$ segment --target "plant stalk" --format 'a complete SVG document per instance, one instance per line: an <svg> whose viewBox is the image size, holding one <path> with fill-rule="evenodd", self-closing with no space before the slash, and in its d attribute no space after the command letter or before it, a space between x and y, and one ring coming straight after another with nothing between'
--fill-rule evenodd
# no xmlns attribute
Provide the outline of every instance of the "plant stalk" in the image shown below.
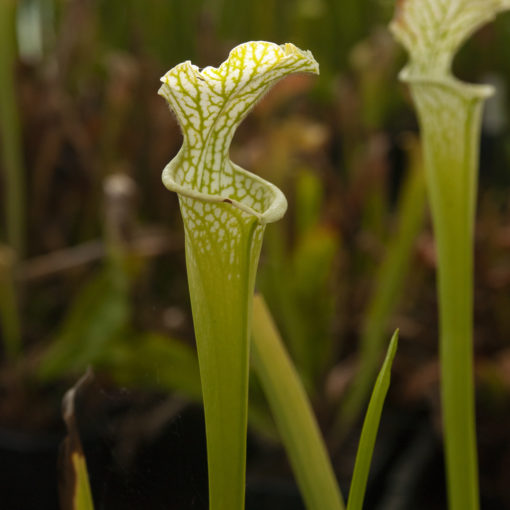
<svg viewBox="0 0 510 510"><path fill-rule="evenodd" d="M16 0L0 0L0 127L2 160L1 162L5 172L5 207L7 235L7 242L15 250L17 258L21 259L24 255L25 249L25 182L22 152L21 131L15 83L15 66L17 52L15 38L15 28Z"/></svg>
<svg viewBox="0 0 510 510"><path fill-rule="evenodd" d="M15 264L15 255L12 248L5 246L0 246L0 330L2 334L3 345L7 359L13 361L19 357L22 347L21 324L18 306L16 288L13 275Z"/></svg>
<svg viewBox="0 0 510 510"><path fill-rule="evenodd" d="M475 415L475 386L473 368L473 247L482 105L484 100L494 92L489 86L467 84L455 78L452 73L452 63L456 53L464 42L484 24L494 19L498 13L510 9L510 0L399 0L390 29L410 54L409 62L400 75L402 80L408 82L418 111L423 143L425 172L437 248L441 378L441 393L449 510L479 510L478 472Z"/></svg>
<svg viewBox="0 0 510 510"><path fill-rule="evenodd" d="M454 510L478 510L479 502L473 363L473 250L474 224L482 103L488 92L487 88L470 86L452 80L452 82L430 83L411 82L412 93L419 112L423 138L424 162L437 248L440 337L441 387L449 509ZM438 123L437 119L449 119Z"/></svg>
<svg viewBox="0 0 510 510"><path fill-rule="evenodd" d="M230 204L215 206L244 223L244 228L239 228L238 235L230 237L229 249L237 255L230 258L231 252L223 249L222 234L209 231L210 251L205 253L199 237L185 222L185 241L187 268L202 387L206 427L209 479L209 510L239 510L244 508L249 357L252 300L256 269L261 246L264 227L258 224L255 219L233 209ZM187 199L180 197L184 218L189 215Z"/></svg>

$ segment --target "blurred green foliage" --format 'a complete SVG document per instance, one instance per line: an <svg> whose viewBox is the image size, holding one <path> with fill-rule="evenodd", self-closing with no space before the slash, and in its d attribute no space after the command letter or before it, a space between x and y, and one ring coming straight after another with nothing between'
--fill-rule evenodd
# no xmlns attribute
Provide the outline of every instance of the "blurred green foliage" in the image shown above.
<svg viewBox="0 0 510 510"><path fill-rule="evenodd" d="M338 254L339 246L338 234L334 230L323 225L320 218L323 192L320 180L308 170L303 169L297 174L294 207L296 211L293 242L290 244L285 234L286 223L280 223L268 228L265 245L265 259L258 278L259 289L265 297L276 316L283 336L307 389L313 393L331 362L334 348L332 329L335 311L334 282L334 262Z"/></svg>
<svg viewBox="0 0 510 510"><path fill-rule="evenodd" d="M17 109L21 125L22 173L26 195L26 256L0 282L3 352L23 349L20 363L32 379L35 358L41 373L55 381L77 376L91 363L102 375L126 386L177 391L195 401L201 399L182 255L182 238L176 203L160 184L161 170L181 146L179 129L156 94L160 75L180 61L189 60L201 66L219 64L235 44L254 38L294 43L313 52L321 66L321 76L314 82L301 77L284 82L265 98L240 128L232 147L232 159L277 183L288 194L290 209L284 221L268 229L258 282L309 393L321 413L321 425L333 443L345 417L335 417L353 391L357 365L367 363L374 368L384 355L384 339L402 321L399 378L403 387L421 388L419 375L435 363L434 249L415 163L400 135L418 129L405 89L396 80L404 57L385 29L395 4L388 0L188 0L17 0L18 59L2 59L0 91L9 80L16 84L16 100L3 99ZM494 80L500 92L484 118L478 241L485 244L478 252L477 279L480 355L504 382L510 327L507 310L510 275L508 228L509 149L507 92L510 73L510 15L474 36L454 61L456 74L472 81ZM133 177L137 198L131 209L136 229L135 242L125 250L129 264L112 255L110 235L104 227L106 200L101 190L105 179L116 172ZM87 253L87 244L95 240L102 248L100 254L75 264L64 255L51 268L34 272L43 257L72 247ZM252 386L251 423L274 439L274 427L259 387ZM2 148L2 197L7 190L6 145L16 129L6 129L7 120L0 129ZM355 424L371 386L367 379L347 421ZM7 238L7 217L1 217L1 242L15 243ZM427 389L415 390L414 399L428 399ZM166 231L163 237L151 237L154 226ZM11 367L5 355L2 370Z"/></svg>

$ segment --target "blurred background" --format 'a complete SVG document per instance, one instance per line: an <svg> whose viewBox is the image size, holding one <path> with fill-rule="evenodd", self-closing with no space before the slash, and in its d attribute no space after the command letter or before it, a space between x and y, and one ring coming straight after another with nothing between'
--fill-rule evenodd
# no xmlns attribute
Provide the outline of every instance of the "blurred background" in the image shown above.
<svg viewBox="0 0 510 510"><path fill-rule="evenodd" d="M221 64L233 46L251 39L290 42L313 52L321 67L320 77L293 75L275 86L238 130L230 153L233 161L281 186L290 201L285 220L267 228L256 289L264 294L315 408L341 484L347 494L366 401L393 330L399 326L401 339L374 457L365 509L445 509L438 383L435 254L421 165L418 128L409 95L396 76L407 58L386 29L394 8L394 0L0 0L0 502L4 510L58 509L58 447L66 433L60 410L62 396L91 365L96 376L80 391L76 411L97 509L207 509L207 474L200 389L185 269L182 226L176 197L161 185L161 170L180 148L181 136L175 118L157 92L161 75L185 59L201 66ZM498 91L487 103L483 124L476 240L475 348L481 489L484 510L510 508L510 149L507 94L510 75L510 16L504 15L473 37L455 59L455 74L466 80L493 84ZM247 487L247 509L299 509L303 506L263 394L254 373L251 384Z"/></svg>

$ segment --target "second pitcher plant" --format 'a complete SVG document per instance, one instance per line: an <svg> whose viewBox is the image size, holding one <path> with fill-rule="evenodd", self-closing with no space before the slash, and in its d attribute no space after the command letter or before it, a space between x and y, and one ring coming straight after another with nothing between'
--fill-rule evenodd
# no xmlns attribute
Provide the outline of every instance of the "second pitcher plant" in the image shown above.
<svg viewBox="0 0 510 510"><path fill-rule="evenodd" d="M408 83L418 112L422 134L426 177L438 254L438 289L440 320L441 385L449 508L453 510L476 510L479 504L474 401L473 360L473 243L481 119L483 100L492 93L490 86L466 84L452 76L451 65L456 52L469 36L498 13L510 6L509 0L399 0L391 29L410 53L410 61L401 74L401 78Z"/></svg>

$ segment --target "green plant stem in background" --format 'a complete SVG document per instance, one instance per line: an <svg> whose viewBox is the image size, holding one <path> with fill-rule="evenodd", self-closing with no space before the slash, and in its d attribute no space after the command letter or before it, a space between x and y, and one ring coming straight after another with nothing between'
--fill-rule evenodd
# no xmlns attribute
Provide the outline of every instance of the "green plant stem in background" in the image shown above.
<svg viewBox="0 0 510 510"><path fill-rule="evenodd" d="M450 507L455 510L478 508L478 483L474 399L473 361L473 229L482 95L468 88L412 84L413 96L420 114L424 149L424 156L438 258L438 281L440 321L440 349L442 406L445 436L448 483L450 494ZM436 119L448 114L452 120L448 123L437 123ZM435 97L431 103L426 100L430 97ZM430 89L424 93L423 88Z"/></svg>
<svg viewBox="0 0 510 510"><path fill-rule="evenodd" d="M369 394L384 348L384 341L391 317L399 303L403 294L416 239L422 227L425 213L426 195L425 177L422 166L421 150L416 140L408 139L406 145L409 161L408 174L401 193L396 216L399 220L396 232L388 239L384 258L375 277L374 290L364 318L361 340L361 350L357 374L337 416L337 430L340 437L346 432L361 413Z"/></svg>
<svg viewBox="0 0 510 510"><path fill-rule="evenodd" d="M263 387L303 497L308 510L342 510L345 506L318 426L303 386L286 351L262 296L256 294L253 304L253 326L252 359L255 372Z"/></svg>
<svg viewBox="0 0 510 510"><path fill-rule="evenodd" d="M0 246L0 330L6 356L11 360L15 359L21 353L21 328L19 312L17 305L17 296L13 277L15 262L15 255L11 247L4 246Z"/></svg>
<svg viewBox="0 0 510 510"><path fill-rule="evenodd" d="M135 335L131 332L130 323L131 307L129 297L131 285L138 270L138 264L130 249L135 221L135 206L136 187L130 178L123 174L112 174L104 181L104 243L107 251L104 264L98 273L88 279L86 283L76 295L53 340L40 360L38 371L40 378L48 380L59 377L66 373L81 373L90 365L107 365L107 360L111 358L111 367L117 350L116 345L124 340L124 345L130 344L128 338ZM165 360L169 357L166 351ZM149 362L146 356L144 361Z"/></svg>
<svg viewBox="0 0 510 510"><path fill-rule="evenodd" d="M347 510L362 510L370 467L377 434L382 413L384 402L389 388L391 376L391 368L397 350L398 342L398 329L394 334L390 342L385 359L375 384L365 418L358 447L358 450L348 500Z"/></svg>
<svg viewBox="0 0 510 510"><path fill-rule="evenodd" d="M17 52L15 38L16 0L1 0L0 5L0 144L2 156L1 163L5 172L5 190L4 195L7 235L7 242L16 252L17 258L23 258L25 249L25 212L26 208L25 191L25 181L21 142L21 132L15 83L15 68Z"/></svg>
<svg viewBox="0 0 510 510"><path fill-rule="evenodd" d="M397 12L390 28L410 53L410 62L400 76L410 84L412 95L418 111L423 141L425 170L438 254L438 288L440 319L441 394L445 441L446 463L449 506L451 510L475 510L479 508L478 476L474 400L473 352L473 240L481 116L483 100L491 93L491 88L466 84L451 76L451 63L456 51L469 35L501 11L510 7L508 0L406 0L398 3Z"/></svg>
<svg viewBox="0 0 510 510"><path fill-rule="evenodd" d="M285 197L276 187L232 163L229 158L229 148L236 128L256 102L276 81L293 72L318 72L318 66L311 53L302 51L290 44L280 46L264 42L244 43L232 50L227 61L218 68L208 67L201 71L189 61L172 68L162 79L163 84L159 92L169 103L176 115L183 132L183 144L179 153L167 166L162 174L165 187L178 193L185 232L186 259L205 413L209 479L209 510L240 510L244 507L249 354L249 336L251 328L252 298L256 272L265 224L282 218L287 206Z"/></svg>

